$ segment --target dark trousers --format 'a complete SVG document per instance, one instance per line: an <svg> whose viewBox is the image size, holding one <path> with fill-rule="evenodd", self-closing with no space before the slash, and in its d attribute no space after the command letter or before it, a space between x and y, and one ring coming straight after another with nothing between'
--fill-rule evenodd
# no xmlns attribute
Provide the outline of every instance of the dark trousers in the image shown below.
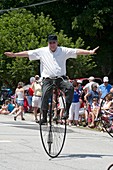
<svg viewBox="0 0 113 170"><path fill-rule="evenodd" d="M57 87L64 92L66 99L66 108L67 112L69 112L69 108L71 104L73 97L74 92L74 88L72 84L66 79L68 78L63 79L59 78L55 80L56 82ZM53 91L53 85L52 87L53 81L53 80L48 78L43 80L42 91L42 100L41 109L44 110L48 110L48 104L49 98L50 98Z"/></svg>

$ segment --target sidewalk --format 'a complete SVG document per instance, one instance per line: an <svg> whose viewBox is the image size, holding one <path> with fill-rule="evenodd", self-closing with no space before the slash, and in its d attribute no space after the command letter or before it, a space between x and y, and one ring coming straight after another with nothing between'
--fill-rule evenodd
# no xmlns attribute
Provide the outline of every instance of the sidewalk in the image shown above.
<svg viewBox="0 0 113 170"><path fill-rule="evenodd" d="M0 121L14 121L14 116L16 115L12 114L14 115L8 115L0 114ZM35 122L34 114L33 113L25 113L24 115L25 121L28 121L36 123ZM18 116L16 121L14 122L18 121L21 121L21 117L19 116Z"/></svg>

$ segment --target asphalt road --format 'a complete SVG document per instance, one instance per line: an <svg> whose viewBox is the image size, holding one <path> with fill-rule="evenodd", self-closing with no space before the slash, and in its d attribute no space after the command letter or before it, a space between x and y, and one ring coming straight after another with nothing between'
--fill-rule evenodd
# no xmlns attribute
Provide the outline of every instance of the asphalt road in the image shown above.
<svg viewBox="0 0 113 170"><path fill-rule="evenodd" d="M26 120L28 121L22 122L19 119L15 122L11 116L0 115L0 170L107 170L108 166L113 163L113 139L108 134L94 131L90 130L82 129L78 127L68 127L68 130L65 144L63 150L59 156L54 159L50 159L46 154L42 146L39 130L39 125L29 119Z"/></svg>

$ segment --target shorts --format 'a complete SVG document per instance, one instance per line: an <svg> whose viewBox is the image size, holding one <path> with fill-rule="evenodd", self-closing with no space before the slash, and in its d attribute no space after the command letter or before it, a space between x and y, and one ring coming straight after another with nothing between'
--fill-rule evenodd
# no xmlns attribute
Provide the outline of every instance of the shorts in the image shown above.
<svg viewBox="0 0 113 170"><path fill-rule="evenodd" d="M32 106L32 96L27 96L28 105L31 106Z"/></svg>
<svg viewBox="0 0 113 170"><path fill-rule="evenodd" d="M41 97L39 96L33 96L32 99L32 107L36 107L41 108Z"/></svg>
<svg viewBox="0 0 113 170"><path fill-rule="evenodd" d="M64 109L64 104L66 105L65 98L63 96L63 101L61 96L60 95L59 100L59 109ZM63 102L64 99L64 103Z"/></svg>
<svg viewBox="0 0 113 170"><path fill-rule="evenodd" d="M18 106L24 106L24 100L18 100L17 98L17 102Z"/></svg>

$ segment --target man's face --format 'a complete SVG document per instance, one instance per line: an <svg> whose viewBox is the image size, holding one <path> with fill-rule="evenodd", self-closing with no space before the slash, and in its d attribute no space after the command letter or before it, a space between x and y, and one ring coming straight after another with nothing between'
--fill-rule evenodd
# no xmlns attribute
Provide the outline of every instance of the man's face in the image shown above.
<svg viewBox="0 0 113 170"><path fill-rule="evenodd" d="M52 41L48 42L48 45L51 51L54 52L55 52L58 44L57 41Z"/></svg>
<svg viewBox="0 0 113 170"><path fill-rule="evenodd" d="M104 85L107 86L108 84L108 82L104 82Z"/></svg>

